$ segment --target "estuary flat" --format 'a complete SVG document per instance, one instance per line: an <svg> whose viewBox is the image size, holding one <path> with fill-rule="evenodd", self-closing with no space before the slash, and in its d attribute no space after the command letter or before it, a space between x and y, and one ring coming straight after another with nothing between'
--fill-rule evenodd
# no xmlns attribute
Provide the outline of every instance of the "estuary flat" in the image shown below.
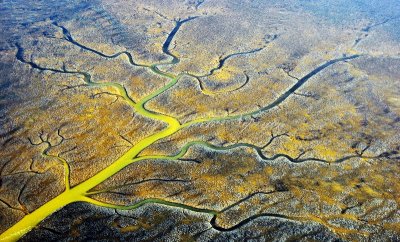
<svg viewBox="0 0 400 242"><path fill-rule="evenodd" d="M0 0L0 128L0 241L400 241L400 235L400 37L400 2L396 0L324 1L288 0L272 1L254 0L134 0L84 0L60 1Z"/></svg>

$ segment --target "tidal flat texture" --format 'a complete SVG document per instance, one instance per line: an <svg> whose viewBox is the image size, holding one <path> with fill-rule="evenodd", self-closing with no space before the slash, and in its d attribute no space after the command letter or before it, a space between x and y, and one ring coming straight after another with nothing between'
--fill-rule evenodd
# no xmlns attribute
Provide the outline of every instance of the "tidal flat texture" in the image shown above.
<svg viewBox="0 0 400 242"><path fill-rule="evenodd" d="M400 1L393 0L90 0L1 0L0 8L0 241L400 241Z"/></svg>

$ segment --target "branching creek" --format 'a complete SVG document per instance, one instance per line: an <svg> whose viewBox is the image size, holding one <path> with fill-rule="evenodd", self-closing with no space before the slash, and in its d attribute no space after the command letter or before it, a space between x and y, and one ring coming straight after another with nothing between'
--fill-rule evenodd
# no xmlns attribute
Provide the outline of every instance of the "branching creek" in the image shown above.
<svg viewBox="0 0 400 242"><path fill-rule="evenodd" d="M156 198L146 199L127 206L104 203L89 197L93 193L92 189L129 165L135 162L154 159L177 160L185 155L189 148L196 145L206 147L213 150L225 150L246 147L254 149L262 160L271 160L282 157L296 163L308 161L312 161L328 163L339 162L352 158L353 156L346 157L336 161L328 161L317 159L305 159L293 158L283 154L278 154L271 157L264 156L262 152L263 147L258 147L252 144L240 143L225 147L219 147L203 141L192 141L183 146L179 154L168 156L139 156L140 152L154 143L192 125L201 124L208 122L220 122L237 119L254 117L265 113L281 104L308 81L317 74L336 63L355 59L361 55L343 56L326 62L320 65L303 77L298 79L297 82L272 102L256 110L231 116L199 118L182 124L177 118L146 109L146 103L174 86L183 75L192 76L186 73L182 73L177 75L160 70L159 66L175 64L181 60L169 50L170 44L182 25L198 17L188 17L190 18L175 21L176 25L169 34L162 47L162 52L170 57L171 61L149 65L136 63L132 55L127 51L119 52L112 55L108 55L77 42L69 31L57 22L52 23L62 30L64 40L77 47L102 57L111 59L125 55L132 66L143 68L147 68L156 74L171 80L165 86L139 100L132 99L123 85L115 82L98 83L93 81L89 72L69 70L65 67L59 69L41 66L30 60L25 60L24 49L19 42L15 44L17 49L16 56L17 60L28 65L33 69L58 73L81 75L86 86L101 87L112 87L119 96L139 114L145 117L166 123L166 128L141 140L110 165L85 181L75 186L69 186L69 169L67 161L58 158L65 168L65 191L47 202L34 211L26 215L22 219L0 235L0 241L16 241L26 234L47 217L69 204L76 202L86 202L98 206L116 209L134 209L147 204L159 204L186 209L195 212L208 214L212 216L210 223L213 228L220 231L234 230L258 217L265 216L298 220L302 218L288 217L283 215L266 213L254 215L229 228L224 228L218 225L217 220L219 214L237 204L233 204L222 211L200 208ZM256 49L250 51L231 54L220 60L218 66L212 69L208 75L212 74L223 67L224 63L228 58L244 54L251 54L262 49ZM242 199L238 203L255 195L252 194ZM201 90L207 94L203 87L199 81ZM47 149L42 154L48 156Z"/></svg>

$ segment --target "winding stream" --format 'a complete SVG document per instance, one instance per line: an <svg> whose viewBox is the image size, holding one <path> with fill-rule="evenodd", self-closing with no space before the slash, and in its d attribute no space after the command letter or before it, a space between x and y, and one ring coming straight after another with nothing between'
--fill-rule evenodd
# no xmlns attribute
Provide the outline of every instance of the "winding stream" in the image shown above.
<svg viewBox="0 0 400 242"><path fill-rule="evenodd" d="M237 144L227 147L219 147L200 141L191 142L185 145L177 155L173 156L148 156L138 157L139 153L152 144L179 131L192 125L215 121L224 121L259 115L268 111L281 104L310 79L317 74L326 68L338 62L350 60L359 57L359 55L346 56L331 60L317 67L297 82L274 101L259 109L250 112L232 116L200 118L181 124L178 119L165 114L158 113L145 108L146 103L175 85L184 74L175 75L161 71L158 66L170 64L175 64L179 62L179 58L169 51L169 47L175 35L183 24L197 17L191 17L187 19L176 21L176 27L171 31L163 45L162 49L164 53L172 58L171 62L148 65L135 63L133 56L127 51L121 52L111 55L107 55L91 48L87 47L73 39L71 33L65 28L57 23L53 24L62 29L64 35L64 39L74 45L105 58L117 58L122 55L126 55L131 65L143 68L147 68L156 74L170 79L168 84L138 101L134 101L128 94L124 86L118 83L113 82L99 83L92 81L89 73L81 71L70 71L65 68L61 70L53 68L45 67L40 66L34 62L25 60L23 47L18 42L15 46L17 47L16 57L19 61L29 65L34 69L59 73L70 74L77 74L82 76L86 85L100 87L113 87L134 110L142 116L167 123L167 127L159 132L149 136L141 140L124 154L110 165L95 175L83 182L73 187L67 184L64 192L53 198L31 213L26 216L10 228L0 235L0 241L16 241L31 230L44 219L53 213L67 205L76 202L86 202L100 206L118 209L134 209L149 203L157 203L175 207L179 207L193 211L213 215L211 222L213 228L223 231L232 230L248 222L257 217L264 216L272 216L286 218L285 216L277 214L261 214L250 217L231 228L222 228L216 224L216 219L219 212L213 210L198 208L154 198L144 200L129 206L122 206L100 202L88 197L89 191L96 186L106 180L132 163L147 159L158 159L175 160L183 156L192 145L201 145L216 150L225 150L235 148L242 146L254 148L261 155L262 153L260 148L249 144ZM294 161L294 159L281 154L268 159L274 159L278 156L283 156ZM220 61L219 66L213 69L217 69L222 67L224 61ZM257 50L249 51L248 53L259 51ZM69 169L65 175L68 176ZM66 183L69 181L65 179Z"/></svg>

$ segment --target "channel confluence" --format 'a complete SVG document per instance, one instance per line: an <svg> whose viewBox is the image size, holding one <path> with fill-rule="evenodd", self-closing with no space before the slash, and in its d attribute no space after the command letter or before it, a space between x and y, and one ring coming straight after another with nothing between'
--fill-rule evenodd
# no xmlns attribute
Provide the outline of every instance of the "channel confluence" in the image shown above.
<svg viewBox="0 0 400 242"><path fill-rule="evenodd" d="M126 51L111 55L106 55L101 52L85 46L74 40L71 34L67 29L56 23L53 24L62 29L65 40L85 50L101 56L105 58L116 58L123 54L127 56L131 65L144 68L148 68L156 74L171 79L168 84L136 102L129 96L125 88L120 84L111 82L103 83L97 83L92 81L89 73L78 71L60 70L52 68L42 67L35 63L24 59L24 51L20 44L16 44L17 49L16 58L21 62L29 65L34 69L59 73L70 74L78 74L83 76L86 84L90 86L99 86L97 87L109 86L114 87L124 99L132 108L145 117L167 123L167 127L159 132L149 136L141 140L124 154L110 165L95 175L79 184L66 190L31 213L26 216L10 228L0 235L0 241L16 241L36 226L40 222L53 213L67 205L78 201L87 202L101 206L105 205L86 196L89 191L127 166L135 162L150 158L176 159L182 156L192 144L201 144L217 150L222 150L225 148L220 148L204 143L197 142L188 143L179 154L171 157L166 156L158 157L138 157L139 153L152 144L177 132L182 129L194 124L216 121L222 121L236 119L263 113L279 105L311 78L326 68L338 62L353 59L359 57L359 55L339 58L331 60L321 65L302 78L273 102L255 111L234 116L214 117L198 119L182 124L176 118L145 109L145 104L152 99L174 86L184 73L177 75L159 70L158 66L170 64L175 64L179 62L179 58L169 51L169 45L180 28L185 23L197 17L190 17L183 20L178 20L175 27L168 36L162 47L163 53L173 58L170 62L147 65L135 63L132 55ZM159 199L148 199L126 208L133 209L147 203L159 203L172 206L178 206L177 204ZM179 207L186 208L194 211L214 214L214 223L217 211L190 207L186 205L180 205ZM123 209L124 207L116 205L109 206L119 209Z"/></svg>

